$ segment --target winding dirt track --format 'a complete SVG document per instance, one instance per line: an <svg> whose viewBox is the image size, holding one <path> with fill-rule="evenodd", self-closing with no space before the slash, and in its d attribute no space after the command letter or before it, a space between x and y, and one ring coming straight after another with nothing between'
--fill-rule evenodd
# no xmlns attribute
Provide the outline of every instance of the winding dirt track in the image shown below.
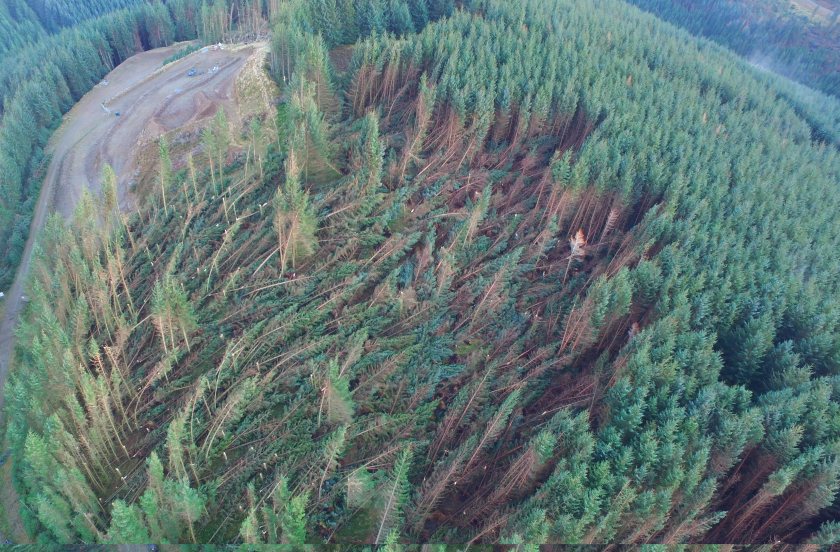
<svg viewBox="0 0 840 552"><path fill-rule="evenodd" d="M221 106L231 122L236 122L238 115L234 93L236 77L254 51L251 47L199 51L162 69L162 62L184 45L175 45L135 55L116 68L69 112L47 147L52 159L37 203L24 253L13 284L6 294L5 310L0 326L0 428L4 415L4 388L14 345L14 332L24 301L22 301L35 243L49 213L55 211L67 218L71 216L85 189L97 194L100 189L102 167L107 163L113 167L118 177L118 198L121 210L132 210L137 203L131 189L138 166L137 151L166 132L187 126L214 115ZM195 67L197 75L190 77L186 73Z"/></svg>

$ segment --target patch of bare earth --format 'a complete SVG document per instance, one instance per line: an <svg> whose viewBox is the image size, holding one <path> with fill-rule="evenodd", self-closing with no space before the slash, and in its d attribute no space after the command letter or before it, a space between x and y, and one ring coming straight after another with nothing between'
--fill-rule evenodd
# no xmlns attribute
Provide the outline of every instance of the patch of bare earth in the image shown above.
<svg viewBox="0 0 840 552"><path fill-rule="evenodd" d="M247 133L250 122L254 117L264 118L272 128L275 123L275 103L280 91L264 70L269 49L267 43L256 43L247 45L226 47L226 52L246 54L236 65L236 74L219 85L211 88L203 88L192 94L171 98L162 104L141 133L136 146L136 159L133 171L135 178L132 184L139 195L154 193L159 159L157 142L164 134L170 146L170 154L176 171L186 166L188 155L193 154L197 168L201 169L206 162L201 147L201 132L209 121L220 109L224 110L231 129L231 149L233 156L244 147L243 134ZM209 70L216 73L224 72L228 68L216 65ZM198 56L203 52L198 52L192 56Z"/></svg>

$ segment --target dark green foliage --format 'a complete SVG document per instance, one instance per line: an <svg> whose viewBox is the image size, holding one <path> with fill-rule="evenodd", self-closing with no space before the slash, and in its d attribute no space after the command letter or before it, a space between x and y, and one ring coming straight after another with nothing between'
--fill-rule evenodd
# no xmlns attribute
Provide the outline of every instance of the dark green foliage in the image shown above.
<svg viewBox="0 0 840 552"><path fill-rule="evenodd" d="M144 0L58 0L6 0L0 6L0 55L9 53L28 45L36 43L46 35L59 32L64 28L75 26L87 20L96 18L118 10L135 6Z"/></svg>
<svg viewBox="0 0 840 552"><path fill-rule="evenodd" d="M742 61L617 1L480 0L456 6L448 1L410 2L407 12L419 34L397 37L379 33L378 25L408 25L400 1L286 3L277 13L271 68L283 89L262 172L226 164L228 124L213 123L205 135L207 165L196 186L181 186L184 175L166 171L166 199L154 193L127 224L102 229L90 221L99 207L88 198L70 225L51 220L44 237L29 313L19 332L18 366L6 390L17 489L42 538L63 542L115 538L240 544L380 544L390 551L403 542L518 544L835 542L840 482L840 267L838 218L840 155L785 96L789 85L750 71ZM332 70L328 47L366 35L346 73ZM827 109L819 118L830 128L837 102L822 97Z"/></svg>
<svg viewBox="0 0 840 552"><path fill-rule="evenodd" d="M435 20L452 15L456 4L450 0L354 0L313 0L305 3L306 21L318 32L330 46L335 46L354 43L361 38L387 32L399 36L421 29L431 20Z"/></svg>
<svg viewBox="0 0 840 552"><path fill-rule="evenodd" d="M163 65L166 65L173 62L183 58L196 51L202 48L201 44L193 44L182 49L177 52L164 60Z"/></svg>
<svg viewBox="0 0 840 552"><path fill-rule="evenodd" d="M151 542L151 539L140 516L141 515L136 505L128 506L121 500L117 500L113 504L112 508L111 521L108 537L109 541L115 543L124 543L138 544Z"/></svg>
<svg viewBox="0 0 840 552"><path fill-rule="evenodd" d="M837 96L840 92L840 75L837 70L837 64L840 59L840 27L837 23L838 7L835 3L832 11L816 3L812 14L798 14L795 8L808 9L807 5L785 2L746 0L702 0L689 2L685 0L629 0L629 2L666 20L684 27L691 32L711 39L746 57L756 64L799 81L815 89ZM816 16L821 11L831 14L827 20L824 15Z"/></svg>

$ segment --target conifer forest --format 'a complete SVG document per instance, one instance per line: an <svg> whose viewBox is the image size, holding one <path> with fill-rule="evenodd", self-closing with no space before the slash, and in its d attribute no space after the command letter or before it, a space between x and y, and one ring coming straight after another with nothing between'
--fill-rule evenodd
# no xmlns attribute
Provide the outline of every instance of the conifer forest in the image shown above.
<svg viewBox="0 0 840 552"><path fill-rule="evenodd" d="M813 0L824 20L786 19L754 11L755 0L27 0L1 0L0 16L0 291L12 284L32 228L38 231L4 392L5 485L0 534L17 518L31 544L207 544L259 550L259 545L337 545L360 550L496 545L532 550L547 544L767 545L840 545L840 4ZM121 174L105 165L99 191L82 195L69 218L55 213L37 230L32 218L51 159L49 142L79 101L125 60L162 47L177 48L162 70L185 73L206 49L244 44L264 49L255 71L271 84L266 110L216 110L186 135L171 129L142 152L132 209L120 208ZM758 68L750 58L763 45L779 72Z"/></svg>

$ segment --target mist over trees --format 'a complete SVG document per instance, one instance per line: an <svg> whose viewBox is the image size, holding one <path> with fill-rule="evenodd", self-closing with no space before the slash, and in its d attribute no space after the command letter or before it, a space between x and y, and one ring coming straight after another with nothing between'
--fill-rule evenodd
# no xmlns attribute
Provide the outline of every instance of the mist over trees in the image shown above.
<svg viewBox="0 0 840 552"><path fill-rule="evenodd" d="M666 20L681 26L693 33L713 40L735 51L757 65L781 74L835 97L840 95L840 5L834 4L833 12L816 3L813 14L799 14L792 9L790 2L743 0L629 0L629 2ZM831 13L829 20L812 20L822 11Z"/></svg>
<svg viewBox="0 0 840 552"><path fill-rule="evenodd" d="M372 544L435 543L524 545L622 543L835 544L840 536L840 265L838 101L760 72L717 45L701 41L621 1L277 0L250 10L272 26L267 68L282 90L274 111L235 128L220 110L201 133L202 153L176 170L169 141L158 142L154 187L137 212L123 218L113 207L113 193L83 199L73 220L50 219L40 243L27 313L20 327L15 369L5 390L15 483L26 528L42 543ZM125 36L167 42L186 32L234 32L248 17L222 19L230 4L205 2L185 30L174 2L142 7ZM52 72L69 105L77 98L59 63ZM32 158L32 151L11 152L9 168Z"/></svg>
<svg viewBox="0 0 840 552"><path fill-rule="evenodd" d="M7 0L0 4L0 54L12 51L23 46L35 43L49 34L55 33L66 27L71 27L89 19L95 18L116 10L138 4L141 0L94 0L82 2L77 1Z"/></svg>

